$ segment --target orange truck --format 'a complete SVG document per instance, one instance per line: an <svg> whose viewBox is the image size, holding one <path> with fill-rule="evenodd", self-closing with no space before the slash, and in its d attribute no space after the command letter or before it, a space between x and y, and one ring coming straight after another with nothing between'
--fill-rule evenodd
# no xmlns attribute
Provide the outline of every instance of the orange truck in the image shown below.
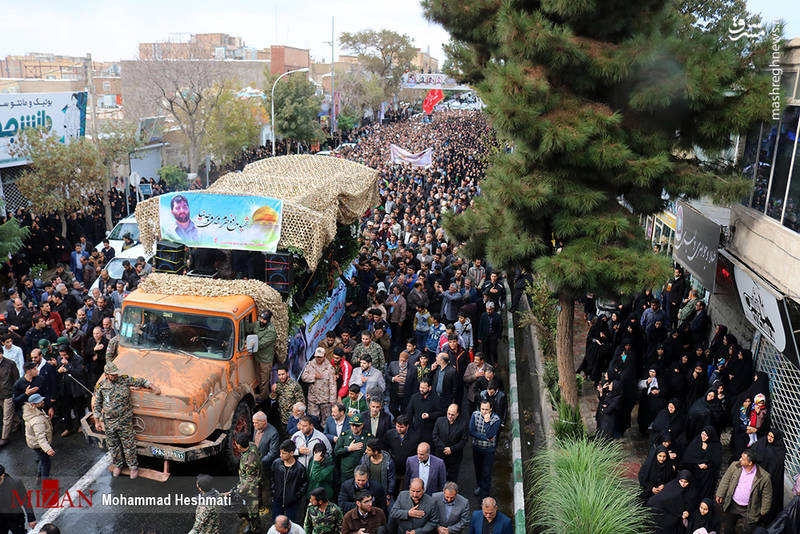
<svg viewBox="0 0 800 534"><path fill-rule="evenodd" d="M248 327L257 320L257 305L248 295L203 296L151 293L138 289L125 298L119 325L119 351L115 362L125 374L148 379L161 389L161 396L144 389L132 389L137 455L164 459L164 472L143 470L141 475L163 481L169 477L169 461L188 462L219 454L232 469L239 463L232 446L233 436L239 432L251 433L257 381L252 354L257 350L257 335L247 335ZM85 437L106 449L105 434L94 427L92 414L87 414L81 422Z"/></svg>

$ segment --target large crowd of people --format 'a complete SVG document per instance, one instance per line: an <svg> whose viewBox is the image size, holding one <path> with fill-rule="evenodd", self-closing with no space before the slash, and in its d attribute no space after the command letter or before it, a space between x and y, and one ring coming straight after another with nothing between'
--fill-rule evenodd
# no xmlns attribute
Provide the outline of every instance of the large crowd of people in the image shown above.
<svg viewBox="0 0 800 534"><path fill-rule="evenodd" d="M598 436L616 440L633 426L632 413L638 403L636 422L639 434L650 443L648 456L638 472L642 500L656 516L656 531L663 534L752 532L771 523L783 508L785 445L782 432L770 423L771 399L768 374L756 371L752 355L724 325L717 325L712 334L704 300L691 287L681 267L675 269L674 276L657 295L647 290L630 303L599 314L593 298L587 295L584 310L590 323L584 360L577 371L595 383L600 398L596 414ZM723 433L727 438L727 450L722 446Z"/></svg>
<svg viewBox="0 0 800 534"><path fill-rule="evenodd" d="M241 483L243 493L258 488L241 514L257 532L258 505L271 507L274 532L379 532L482 532L511 533L511 523L492 496L492 466L508 404L496 372L502 327L500 311L505 305L505 288L497 273L479 259L465 261L442 230L442 215L464 211L479 191L486 164L482 156L496 142L484 116L477 112L438 112L431 123L400 119L352 131L350 145L336 154L374 167L380 172L380 204L365 215L359 227L361 246L352 277L346 278L344 266L337 266L348 288L346 314L338 327L327 334L299 377L294 378L278 363L265 374L272 382L253 417L254 434L235 437L242 462ZM119 339L113 325L113 311L151 268L143 259L127 265L120 281L111 279L102 266L114 250L96 251L93 242L102 242L104 225L99 197L90 202L90 209L67 218L68 241L57 239L56 218L31 215L28 223L42 228L28 239L28 253L8 265L14 275L3 333L3 364L0 369L4 407L2 445L13 438L21 416L32 436L27 445L36 452L39 478L50 476L50 458L63 438L76 431L87 409L92 387L116 355ZM389 142L414 151L432 147L435 155L429 168L402 166L389 163ZM476 481L473 494L482 499L481 509L472 510L458 486L469 442ZM28 270L37 260L57 266L51 277L35 283ZM212 492L208 476L196 481L201 493ZM275 328L258 350L266 354ZM266 314L259 323L267 334L270 319ZM198 509L198 521L216 514ZM99 287L87 290L97 277Z"/></svg>

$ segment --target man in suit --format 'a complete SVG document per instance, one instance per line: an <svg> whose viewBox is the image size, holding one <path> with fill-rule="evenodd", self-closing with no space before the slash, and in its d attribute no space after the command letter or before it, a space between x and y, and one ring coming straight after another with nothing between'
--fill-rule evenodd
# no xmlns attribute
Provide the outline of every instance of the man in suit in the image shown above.
<svg viewBox="0 0 800 534"><path fill-rule="evenodd" d="M448 481L457 482L461 463L463 459L463 451L467 441L468 429L465 419L460 416L458 404L453 403L448 407L446 416L438 418L434 426L433 436L434 454L444 460Z"/></svg>
<svg viewBox="0 0 800 534"><path fill-rule="evenodd" d="M328 439L332 446L334 446L339 437L349 429L349 418L343 405L338 402L332 406L330 415L325 422L323 432Z"/></svg>
<svg viewBox="0 0 800 534"><path fill-rule="evenodd" d="M383 409L383 403L380 397L374 396L370 398L368 410L361 413L361 417L365 424L367 430L375 437L380 440L383 447L387 432L392 429L392 416Z"/></svg>
<svg viewBox="0 0 800 534"><path fill-rule="evenodd" d="M414 393L418 391L418 382L416 368L410 361L410 353L407 351L402 351L399 356L398 360L389 363L387 369L387 383L389 384L390 402L390 409L393 414L405 413L410 398Z"/></svg>
<svg viewBox="0 0 800 534"><path fill-rule="evenodd" d="M444 486L443 491L433 494L432 497L436 505L439 517L439 525L438 529L441 533L443 528L447 534L467 534L470 523L470 516L469 503L468 499L463 496L458 494L458 485L454 482L447 482Z"/></svg>
<svg viewBox="0 0 800 534"><path fill-rule="evenodd" d="M429 495L441 491L446 481L446 469L443 460L430 454L430 444L423 442L417 446L417 455L409 457L406 461L404 488L409 488L411 480L418 478L424 482L425 488L425 492Z"/></svg>
<svg viewBox="0 0 800 534"><path fill-rule="evenodd" d="M439 517L437 508L432 497L425 493L425 486L422 480L416 477L409 483L409 490L401 491L390 513L389 532L396 532L405 533L412 531L416 534L429 534L436 533L439 522Z"/></svg>
<svg viewBox="0 0 800 534"><path fill-rule="evenodd" d="M460 380L459 374L450 363L450 358L447 353L441 352L436 359L436 368L432 375L432 385L434 393L439 397L439 407L441 412L446 412L448 406L454 402L459 402L457 398L458 388Z"/></svg>
<svg viewBox="0 0 800 534"><path fill-rule="evenodd" d="M482 510L473 512L470 524L470 534L514 534L513 526L510 518L504 514L498 511L498 506L494 498L487 497L482 500Z"/></svg>
<svg viewBox="0 0 800 534"><path fill-rule="evenodd" d="M270 502L266 499L266 490L269 485L267 481L273 461L279 457L279 451L280 439L277 429L268 423L266 414L262 411L258 411L252 416L252 421L254 429L252 440L258 448L262 466L261 502Z"/></svg>

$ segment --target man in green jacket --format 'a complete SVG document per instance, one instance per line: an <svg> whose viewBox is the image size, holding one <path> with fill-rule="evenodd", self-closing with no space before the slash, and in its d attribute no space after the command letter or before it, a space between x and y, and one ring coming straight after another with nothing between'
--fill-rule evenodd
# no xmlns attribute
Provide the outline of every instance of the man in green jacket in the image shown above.
<svg viewBox="0 0 800 534"><path fill-rule="evenodd" d="M272 368L274 359L276 336L276 331L275 326L271 323L272 313L269 309L260 314L258 321L250 325L247 330L247 334L256 334L258 337L258 350L254 356L255 369L259 385L259 397L255 400L260 404L269 394Z"/></svg>
<svg viewBox="0 0 800 534"><path fill-rule="evenodd" d="M769 473L757 464L757 458L752 450L744 450L738 462L733 462L726 471L719 484L716 493L716 501L723 509L722 528L722 534L733 534L738 520L743 518L743 528L741 532L749 534L755 529L762 518L770 511L772 499L772 487Z"/></svg>

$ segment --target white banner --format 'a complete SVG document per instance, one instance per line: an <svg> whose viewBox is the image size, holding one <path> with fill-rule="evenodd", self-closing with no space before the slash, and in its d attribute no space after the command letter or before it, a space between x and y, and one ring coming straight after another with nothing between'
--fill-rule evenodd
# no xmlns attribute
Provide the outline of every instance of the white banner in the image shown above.
<svg viewBox="0 0 800 534"><path fill-rule="evenodd" d="M48 93L0 94L0 167L23 163L24 161L10 155L10 148L17 140L19 132L26 128L42 128L51 135L55 136L63 143L67 143L71 140L85 135L87 92L65 92L63 93Z"/></svg>
<svg viewBox="0 0 800 534"><path fill-rule="evenodd" d="M416 153L412 153L395 144L390 144L391 163L401 164L406 163L416 166L429 167L432 163L433 148L428 148L421 152Z"/></svg>
<svg viewBox="0 0 800 534"><path fill-rule="evenodd" d="M786 348L787 341L780 309L782 305L773 293L755 280L747 273L737 265L734 265L734 276L744 314L747 319L782 353Z"/></svg>
<svg viewBox="0 0 800 534"><path fill-rule="evenodd" d="M406 89L438 89L460 91L469 91L473 90L469 86L460 84L455 80L444 74L438 73L417 73L407 72L402 75L402 79L401 88Z"/></svg>

